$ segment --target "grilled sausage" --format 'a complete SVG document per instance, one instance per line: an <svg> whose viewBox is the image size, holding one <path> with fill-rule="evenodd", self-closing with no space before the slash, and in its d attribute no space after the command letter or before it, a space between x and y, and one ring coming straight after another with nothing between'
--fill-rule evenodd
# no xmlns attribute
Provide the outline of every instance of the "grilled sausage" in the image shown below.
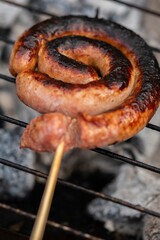
<svg viewBox="0 0 160 240"><path fill-rule="evenodd" d="M74 147L91 148L103 145L107 145L126 140L134 135L142 129L152 117L158 107L160 98L160 74L158 65L148 45L137 35L131 31L115 23L101 19L97 19L78 16L65 16L67 17L53 18L37 24L22 34L16 42L13 48L10 60L10 71L16 78L17 93L19 97L25 104L43 114L32 120L24 132L21 142L21 147L27 147L39 151L54 151L61 140L65 141L66 150Z"/></svg>

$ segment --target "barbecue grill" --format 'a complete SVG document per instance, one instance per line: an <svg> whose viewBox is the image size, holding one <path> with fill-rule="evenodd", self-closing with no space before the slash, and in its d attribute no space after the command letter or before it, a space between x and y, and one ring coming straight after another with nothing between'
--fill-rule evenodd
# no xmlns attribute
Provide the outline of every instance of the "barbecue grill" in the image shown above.
<svg viewBox="0 0 160 240"><path fill-rule="evenodd" d="M80 175L78 181L75 175L79 173L75 173L67 181L60 179L58 179L55 198L54 198L49 219L47 225L44 239L91 239L95 240L102 239L118 239L116 234L111 234L103 228L103 224L94 220L85 213L85 208L87 203L96 197L119 204L124 206L158 218L160 218L160 212L154 211L143 206L135 205L124 200L113 197L113 196L104 194L98 191L102 188L93 189L93 184L88 184L89 187L86 188L84 182L88 181L88 179L81 179ZM0 201L0 208L1 216L0 225L0 239L29 239L33 223L36 217L37 211L44 187L43 184L37 184L29 196L25 200L19 201ZM160 174L160 168L126 157L102 148L97 148L87 151L93 151L115 160L121 161L138 167L152 172L156 174ZM40 171L23 166L18 163L13 163L7 159L3 159L0 154L0 164L25 172L45 180L47 178L47 174ZM26 9L34 13L45 15L50 17L54 15L31 6L25 6L21 4L10 1L1 0L3 3ZM3 121L8 122L22 128L26 127L28 123L4 114L0 114L0 120ZM160 13L121 1L115 0L111 0L119 4L123 4L130 8L134 8L145 13L160 17ZM112 176L101 176L92 176L92 182L99 180L104 185L106 181L111 181ZM0 81L7 81L11 84L15 84L15 78L5 75L1 71L0 76ZM15 42L6 38L4 34L0 36L0 41L6 44L12 45ZM145 126L151 130L149 131L155 131L160 132L160 127L150 123ZM151 46L153 51L160 54L160 48ZM136 238L125 236L121 237L121 239L134 239ZM7 223L7 216L11 219ZM15 222L17 223L15 227Z"/></svg>

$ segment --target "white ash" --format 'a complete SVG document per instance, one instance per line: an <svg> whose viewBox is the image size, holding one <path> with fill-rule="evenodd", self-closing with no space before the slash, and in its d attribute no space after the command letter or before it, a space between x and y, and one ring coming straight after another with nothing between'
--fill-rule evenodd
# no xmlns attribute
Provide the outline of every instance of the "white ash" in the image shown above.
<svg viewBox="0 0 160 240"><path fill-rule="evenodd" d="M113 196L132 203L136 205L140 205L147 208L152 203L154 207L154 200L159 193L160 195L160 182L159 175L143 169L137 167L126 165L126 164L119 168L119 172L116 177L114 181L103 189L103 193L110 194ZM110 231L115 231L127 234L136 235L142 228L143 223L142 219L144 214L126 207L110 202L98 198L93 200L88 207L88 211L94 218L104 222L104 226ZM125 156L129 156L134 159L159 167L160 166L159 157L160 135L159 133L146 128L130 140L120 144L114 145L111 147L112 151L120 153ZM158 124L159 120L160 112L159 110L153 119L154 123ZM155 210L160 212L160 205L155 208ZM148 221L155 219L155 217L148 219Z"/></svg>
<svg viewBox="0 0 160 240"><path fill-rule="evenodd" d="M109 19L119 23L135 31L138 31L139 27L141 27L141 23L142 17L143 14L133 8L133 9L130 8L125 6L125 5L110 1L102 0L97 1L95 0L81 0L83 1L75 0L67 0L69 1L61 0L60 1L54 0L43 0L39 1L35 0L31 2L33 3L32 4L35 8L39 7L40 9L45 10L53 14L61 16L64 15L75 14L73 15L81 14L86 15L92 17L94 17L97 9L99 9L99 16L97 17ZM124 0L124 2L135 4L139 6L144 6L144 4L148 1L146 0ZM38 3L41 2L41 4Z"/></svg>
<svg viewBox="0 0 160 240"><path fill-rule="evenodd" d="M160 35L159 22L159 18L158 16L150 15L149 17L146 15L144 15L144 21L143 19L144 25L144 33L143 35L146 40L150 46L156 47L159 48L160 46ZM160 8L160 1L154 0L150 1L148 1L148 8L154 11L158 12ZM154 52L154 54L156 57L160 65L160 53Z"/></svg>
<svg viewBox="0 0 160 240"><path fill-rule="evenodd" d="M2 2L0 2L0 17L1 15L0 22L0 26L4 28L9 28L13 25L16 18L21 12L22 11L21 8L15 6ZM22 0L18 1L13 1L21 4L25 4L24 5L28 3L30 1L26 0Z"/></svg>
<svg viewBox="0 0 160 240"><path fill-rule="evenodd" d="M91 174L95 172L98 172L107 174L116 175L117 174L120 163L115 161L113 162L108 156L108 158L104 155L99 154L95 152L88 150L75 149L70 151L65 155L64 156L61 167L60 174L59 176L63 178L66 178L70 176L73 171L77 171L77 170L83 174Z"/></svg>
<svg viewBox="0 0 160 240"><path fill-rule="evenodd" d="M144 240L160 240L160 218L153 217L148 215L149 216L146 216L144 220L143 237ZM155 199L148 204L148 207L153 210L156 211L160 209L160 190L159 192L155 197Z"/></svg>
<svg viewBox="0 0 160 240"><path fill-rule="evenodd" d="M34 186L35 178L33 175L27 173L5 165L0 163L0 199L22 198L26 197L28 193L32 190ZM15 163L25 166L25 167L34 168L34 157L32 152L28 150L23 150L19 148L19 144L21 133L22 135L22 130L19 128L14 128L16 129L8 130L4 129L0 129L0 158L2 158L12 162Z"/></svg>
<svg viewBox="0 0 160 240"><path fill-rule="evenodd" d="M99 17L105 18L111 20L120 24L138 33L142 34L142 28L141 30L142 24L142 20L143 14L133 8L133 9L122 4L116 3L118 2L107 1L107 2L103 0L98 1L94 0L86 0L87 4L91 6L90 7L98 8L100 10L99 13ZM144 5L146 2L146 0L134 0L136 1L130 0L124 0L124 2L125 2L138 5L139 6L144 6Z"/></svg>
<svg viewBox="0 0 160 240"><path fill-rule="evenodd" d="M0 17L1 15L0 22L0 29L2 37L3 35L7 38L8 35L9 37L9 34L13 25L14 25L16 19L18 15L20 15L22 11L21 8L11 5L6 3L0 2ZM3 54L3 48L5 48L5 44L2 42L0 42L0 56L4 55ZM29 2L26 0L21 0L23 1L19 1L19 3L23 4L27 4Z"/></svg>
<svg viewBox="0 0 160 240"><path fill-rule="evenodd" d="M160 180L153 176L148 179L144 178L144 172L136 167L134 169L132 166L124 165L120 168L119 173L113 183L103 189L103 193L109 194L113 196L136 205L140 205L147 208L150 204L160 192ZM142 228L143 221L141 221L144 214L138 211L107 201L100 199L96 199L89 205L88 209L89 213L93 215L95 219L99 220L104 222L107 229L111 231L116 231L133 235L137 234Z"/></svg>

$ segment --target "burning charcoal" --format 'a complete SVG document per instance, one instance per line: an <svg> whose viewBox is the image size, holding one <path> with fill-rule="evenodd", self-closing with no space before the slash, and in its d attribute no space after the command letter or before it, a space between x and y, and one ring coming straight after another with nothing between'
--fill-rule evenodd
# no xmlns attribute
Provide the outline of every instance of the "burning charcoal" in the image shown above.
<svg viewBox="0 0 160 240"><path fill-rule="evenodd" d="M1 15L0 22L0 27L1 37L9 38L8 37L10 32L15 22L17 17L21 12L22 11L21 8L16 7L12 7L14 6L2 2L1 4L0 2L0 17ZM5 48L6 50L5 43L4 45L1 41L0 46L0 56L2 59L2 60L6 59L5 52ZM22 4L27 4L28 2L28 0L21 0L23 1L18 1Z"/></svg>
<svg viewBox="0 0 160 240"><path fill-rule="evenodd" d="M33 188L35 179L33 175L24 172L11 167L9 167L3 164L0 164L0 197L1 199L22 198L26 196L31 190ZM22 132L20 128L16 128L11 130L4 129L0 129L0 158L9 160L13 163L16 163L30 168L34 168L33 153L32 155L31 151L19 149L19 143L20 137Z"/></svg>
<svg viewBox="0 0 160 240"><path fill-rule="evenodd" d="M154 176L143 170L136 167L126 165L122 165L120 169L119 173L116 179L110 185L103 189L103 193L109 194L113 196L134 204L143 206L147 208L152 200L159 194L160 184L160 180L158 181L157 177ZM120 233L126 234L133 235L137 234L142 228L142 222L143 224L142 218L143 214L141 212L110 202L100 199L95 199L89 206L88 210L91 215L96 219L105 222L105 226L108 230L112 231L116 231Z"/></svg>
<svg viewBox="0 0 160 240"><path fill-rule="evenodd" d="M154 17L156 16L152 15L145 14L144 17L143 21L144 23L144 27L145 31L144 32L144 36L147 42L152 46L159 48L160 44L160 34L159 21L159 17ZM150 1L148 1L147 8L149 9L153 9L151 10L156 11L160 9L160 1L154 0ZM155 55L160 65L160 54L158 52L154 52Z"/></svg>
<svg viewBox="0 0 160 240"><path fill-rule="evenodd" d="M143 239L146 240L160 240L160 218L157 218L149 215L144 218L144 222ZM148 203L148 208L153 210L156 211L160 212L160 191L159 194L153 198L149 204Z"/></svg>
<svg viewBox="0 0 160 240"><path fill-rule="evenodd" d="M83 0L83 5L81 1L77 0L71 0L67 1L63 0L56 1L58 0L33 0L35 1L30 1L35 8L39 8L41 9L60 16L70 14L81 14L86 15L91 17L95 16L95 11L98 7L99 11L99 17L102 17L111 20L128 27L137 32L138 32L142 33L141 24L143 13L141 13L137 11L133 8L128 8L124 5L121 4L117 5L116 3L108 1L100 0L99 1L95 0ZM128 0L125 2L132 3L137 3L139 6L143 6L146 2L146 0Z"/></svg>
<svg viewBox="0 0 160 240"><path fill-rule="evenodd" d="M110 194L113 196L134 204L138 204L145 207L149 207L149 203L155 199L159 193L160 187L160 179L156 176L158 175L137 167L127 165L123 165L119 168L119 172L116 177L114 181L103 189L103 193ZM94 199L88 208L89 213L95 218L105 223L105 226L108 230L113 231L121 232L133 235L139 232L142 227L142 222L143 214L139 212L123 206L99 199ZM138 134L133 138L128 141L109 147L112 151L136 160L159 167L159 147L160 137L159 133L146 128ZM152 120L154 124L158 125L160 113L160 109Z"/></svg>
<svg viewBox="0 0 160 240"><path fill-rule="evenodd" d="M21 12L21 8L15 7L14 7L11 5L9 5L5 3L0 3L0 17L1 15L0 22L0 26L2 26L6 28L12 27L11 26L14 22L16 18L20 13ZM27 4L28 2L28 0L22 0L20 1L19 2L19 3L23 4ZM17 2L19 1L15 1Z"/></svg>

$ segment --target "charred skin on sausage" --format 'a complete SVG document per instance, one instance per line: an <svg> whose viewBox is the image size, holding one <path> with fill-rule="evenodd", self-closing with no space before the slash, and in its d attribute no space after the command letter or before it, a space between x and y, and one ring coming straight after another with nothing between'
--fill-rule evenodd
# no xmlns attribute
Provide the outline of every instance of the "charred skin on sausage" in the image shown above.
<svg viewBox="0 0 160 240"><path fill-rule="evenodd" d="M64 17L55 17L37 24L22 34L16 42L11 53L10 64L10 71L16 78L17 94L20 99L27 105L41 113L42 115L32 120L25 130L21 140L21 147L25 147L30 148L36 151L54 151L61 140L65 141L65 151L74 147L87 148L93 148L98 146L107 145L122 141L130 138L143 129L158 108L160 99L160 73L158 64L149 47L144 40L133 32L115 23L102 19L97 19L79 16L66 16Z"/></svg>

